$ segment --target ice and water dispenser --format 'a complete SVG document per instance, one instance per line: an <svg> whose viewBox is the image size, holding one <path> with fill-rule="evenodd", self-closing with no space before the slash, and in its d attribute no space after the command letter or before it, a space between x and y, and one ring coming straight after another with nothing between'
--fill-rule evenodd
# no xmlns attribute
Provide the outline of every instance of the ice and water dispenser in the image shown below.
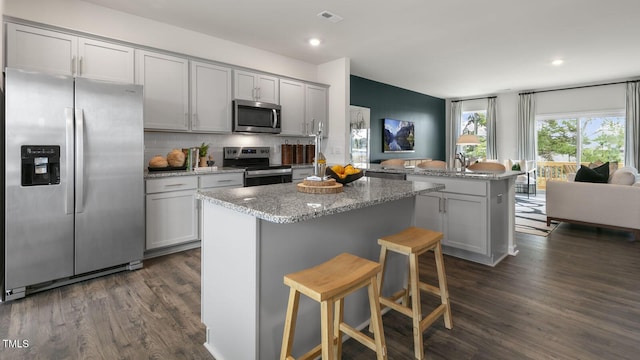
<svg viewBox="0 0 640 360"><path fill-rule="evenodd" d="M23 145L21 148L21 182L22 186L51 185L60 184L60 146L40 145Z"/></svg>

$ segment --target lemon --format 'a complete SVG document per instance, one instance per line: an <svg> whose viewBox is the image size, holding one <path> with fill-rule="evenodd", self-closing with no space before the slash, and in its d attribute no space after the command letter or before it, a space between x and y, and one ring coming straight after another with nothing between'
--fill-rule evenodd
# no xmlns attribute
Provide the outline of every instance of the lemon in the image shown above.
<svg viewBox="0 0 640 360"><path fill-rule="evenodd" d="M337 174L341 174L345 172L345 168L343 166L339 165L335 165L331 167L331 169L332 171Z"/></svg>

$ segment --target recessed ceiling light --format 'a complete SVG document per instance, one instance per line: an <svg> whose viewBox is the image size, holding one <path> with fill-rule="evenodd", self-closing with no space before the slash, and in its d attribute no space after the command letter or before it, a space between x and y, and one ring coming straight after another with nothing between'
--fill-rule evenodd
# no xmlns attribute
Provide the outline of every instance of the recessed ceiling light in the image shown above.
<svg viewBox="0 0 640 360"><path fill-rule="evenodd" d="M321 42L320 39L314 38L313 38L309 40L309 44L313 46L319 46Z"/></svg>
<svg viewBox="0 0 640 360"><path fill-rule="evenodd" d="M564 61L561 59L557 59L552 61L552 65L557 66L562 65Z"/></svg>

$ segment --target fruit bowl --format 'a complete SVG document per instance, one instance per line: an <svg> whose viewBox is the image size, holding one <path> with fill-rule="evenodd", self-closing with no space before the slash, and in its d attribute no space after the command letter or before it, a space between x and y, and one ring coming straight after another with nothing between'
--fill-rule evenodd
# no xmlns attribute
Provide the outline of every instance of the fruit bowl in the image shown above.
<svg viewBox="0 0 640 360"><path fill-rule="evenodd" d="M328 168L327 166L325 174L336 180L336 182L340 183L344 185L352 182L360 178L364 175L364 172L360 170L358 173L351 174L344 176L346 177L341 177L336 173L329 167Z"/></svg>

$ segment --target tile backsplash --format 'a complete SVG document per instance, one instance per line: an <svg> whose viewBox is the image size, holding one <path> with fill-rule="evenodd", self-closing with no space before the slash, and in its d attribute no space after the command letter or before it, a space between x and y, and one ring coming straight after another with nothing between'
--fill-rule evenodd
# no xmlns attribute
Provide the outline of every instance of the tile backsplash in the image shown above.
<svg viewBox="0 0 640 360"><path fill-rule="evenodd" d="M203 142L210 145L208 154L213 156L216 166L222 166L222 161L223 147L238 146L267 146L271 148L271 155L270 162L273 164L281 164L281 145L288 141L289 144L306 144L313 143L313 138L309 137L295 137L271 135L252 134L248 135L238 134L206 134L184 133L154 132L144 132L144 162L143 166L146 168L150 159L156 155L166 156L172 149L177 148L199 147Z"/></svg>

